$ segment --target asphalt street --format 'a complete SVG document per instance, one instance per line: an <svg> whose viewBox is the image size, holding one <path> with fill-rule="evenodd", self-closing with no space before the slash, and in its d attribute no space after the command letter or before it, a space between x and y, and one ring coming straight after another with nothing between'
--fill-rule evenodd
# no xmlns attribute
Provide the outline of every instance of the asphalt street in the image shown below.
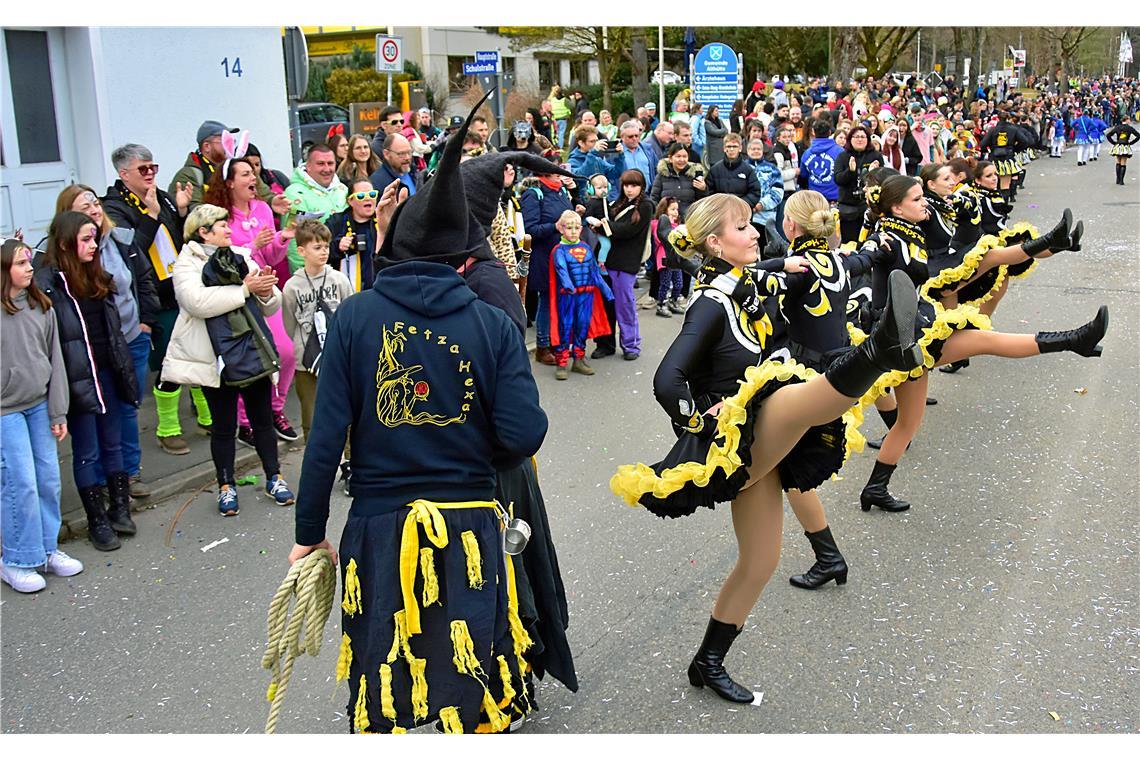
<svg viewBox="0 0 1140 760"><path fill-rule="evenodd" d="M1083 251L1045 260L1030 279L1015 283L995 316L995 328L1013 333L1073 328L1108 304L1112 321L1100 360L1061 354L1016 361L981 357L955 376L934 373L930 391L938 400L891 484L896 494L914 503L909 513L860 512L857 497L874 461L870 452L857 457L821 493L834 533L851 569L849 584L810 592L791 587L786 579L811 565L810 546L787 508L782 562L726 662L732 675L764 694L759 705L737 707L689 686L683 673L702 636L716 591L736 556L727 508L666 522L619 502L607 483L619 463L656 461L673 441L667 419L652 397L651 376L681 322L640 311L645 350L638 362L596 361L597 375L556 382L551 367L535 366L551 429L539 457L540 474L569 598L570 631L581 688L575 695L549 680L539 686L539 711L525 730L536 733L1135 733L1140 725L1138 503L1138 268L1140 196L1135 167L1125 187L1114 186L1111 156L1078 169L1072 150L1063 158L1035 161L1013 218L1051 226L1066 205L1087 224ZM265 726L267 673L260 669L269 599L286 572L293 531L292 509L273 507L259 489L243 486L241 517L221 519L212 492L199 493L178 521L168 547L164 537L186 493L135 516L141 531L118 552L98 553L84 540L63 547L88 565L72 579L49 578L48 590L31 596L0 590L2 653L0 716L4 732L257 733ZM279 726L280 732L347 732L347 688L333 682L340 624L333 616L319 658L298 661ZM349 502L337 491L328 535L339 538ZM296 484L302 455L293 451L283 460L286 478ZM864 431L877 436L882 424L875 418Z"/></svg>

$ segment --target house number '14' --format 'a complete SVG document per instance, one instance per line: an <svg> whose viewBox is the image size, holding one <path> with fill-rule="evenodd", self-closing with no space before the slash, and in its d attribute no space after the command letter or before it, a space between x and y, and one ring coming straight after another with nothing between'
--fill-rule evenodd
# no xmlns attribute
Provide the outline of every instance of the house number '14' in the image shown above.
<svg viewBox="0 0 1140 760"><path fill-rule="evenodd" d="M240 60L240 56L234 60L231 67L227 57L222 60L220 65L222 65L225 72L225 76L228 78L232 75L238 77L242 77L242 69Z"/></svg>

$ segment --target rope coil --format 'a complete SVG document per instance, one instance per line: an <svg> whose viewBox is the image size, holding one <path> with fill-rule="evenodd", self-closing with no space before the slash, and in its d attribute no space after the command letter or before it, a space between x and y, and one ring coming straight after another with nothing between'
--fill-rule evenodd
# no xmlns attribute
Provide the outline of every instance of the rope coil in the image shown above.
<svg viewBox="0 0 1140 760"><path fill-rule="evenodd" d="M336 568L329 550L319 549L293 564L271 601L268 616L268 643L262 659L262 667L272 671L272 677L266 697L271 703L265 734L274 733L296 657L304 652L316 658L320 650L324 626L331 612L337 584ZM296 597L291 618L289 615L290 600Z"/></svg>

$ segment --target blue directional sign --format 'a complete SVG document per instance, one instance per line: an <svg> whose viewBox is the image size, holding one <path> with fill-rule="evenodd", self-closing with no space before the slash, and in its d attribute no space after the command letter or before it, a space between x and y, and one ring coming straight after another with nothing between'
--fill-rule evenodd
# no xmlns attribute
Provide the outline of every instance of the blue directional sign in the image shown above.
<svg viewBox="0 0 1140 760"><path fill-rule="evenodd" d="M692 74L692 100L707 106L718 105L724 117L737 98L740 84L736 52L725 43L709 43L702 47L694 58Z"/></svg>
<svg viewBox="0 0 1140 760"><path fill-rule="evenodd" d="M464 75L476 76L486 74L495 74L500 73L500 56L498 51L477 51L475 54L475 63L462 63L462 69Z"/></svg>

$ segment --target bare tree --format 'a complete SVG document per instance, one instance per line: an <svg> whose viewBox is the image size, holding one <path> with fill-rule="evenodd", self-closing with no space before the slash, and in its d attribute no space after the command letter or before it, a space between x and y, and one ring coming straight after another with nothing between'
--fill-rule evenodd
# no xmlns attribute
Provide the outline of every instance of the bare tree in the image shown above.
<svg viewBox="0 0 1140 760"><path fill-rule="evenodd" d="M869 76L880 77L892 70L901 54L907 49L918 33L918 27L859 27L856 32L861 51L859 62L867 71Z"/></svg>
<svg viewBox="0 0 1140 760"><path fill-rule="evenodd" d="M539 47L546 50L580 55L584 53L598 61L600 78L603 91L603 108L612 109L612 90L615 71L623 57L628 57L630 27L577 26L559 27L528 27L493 27L487 28L512 40L512 48L516 50Z"/></svg>
<svg viewBox="0 0 1140 760"><path fill-rule="evenodd" d="M1056 45L1055 49L1059 58L1060 72L1059 76L1061 91L1068 91L1068 79L1074 71L1073 60L1083 43L1091 37L1095 30L1091 27L1042 27L1041 30L1046 37Z"/></svg>

